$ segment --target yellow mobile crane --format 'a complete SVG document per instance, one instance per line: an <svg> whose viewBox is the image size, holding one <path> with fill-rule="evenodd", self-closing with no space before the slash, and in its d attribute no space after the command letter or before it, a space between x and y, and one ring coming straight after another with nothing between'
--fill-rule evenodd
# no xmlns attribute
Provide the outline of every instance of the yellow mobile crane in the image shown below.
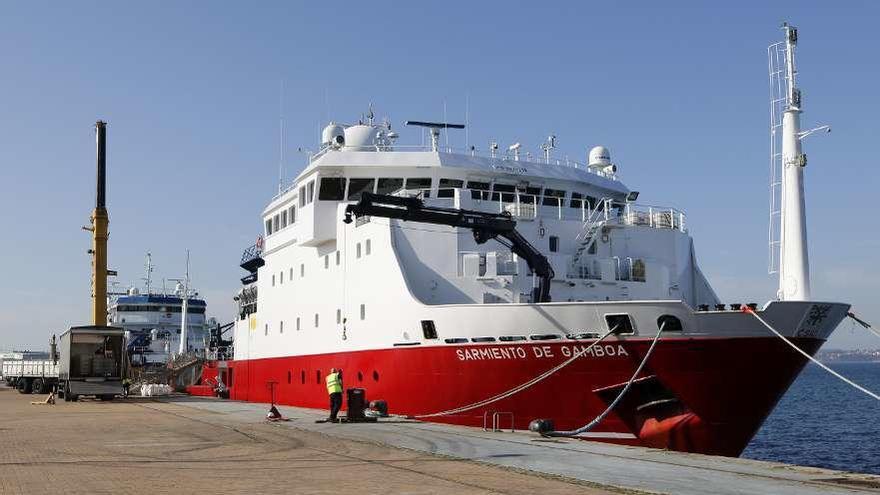
<svg viewBox="0 0 880 495"><path fill-rule="evenodd" d="M103 327L107 325L107 247L109 218L106 207L106 123L102 121L97 121L95 126L96 130L97 162L97 174L96 203L90 219L91 226L82 229L92 232L92 248L88 251L92 258L91 282L92 312L92 325Z"/></svg>

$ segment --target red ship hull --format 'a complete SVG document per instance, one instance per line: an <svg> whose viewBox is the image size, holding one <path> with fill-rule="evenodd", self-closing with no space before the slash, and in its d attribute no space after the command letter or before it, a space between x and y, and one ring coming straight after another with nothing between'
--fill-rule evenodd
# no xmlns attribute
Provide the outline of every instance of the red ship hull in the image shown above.
<svg viewBox="0 0 880 495"><path fill-rule="evenodd" d="M806 363L805 359L776 338L665 338L660 341L640 377L613 412L590 433L594 439L706 454L738 456ZM420 416L448 410L485 400L529 381L589 346L589 342L567 342L395 348L389 349L208 363L202 377L213 382L220 371L233 399L257 402L272 402L285 405L327 409L329 405L323 378L331 367L342 368L345 386L365 388L368 400L385 399L392 414ZM431 421L483 427L485 413L512 412L516 429L525 429L533 418L550 418L559 430L575 429L596 417L614 398L642 360L650 344L650 338L602 344L539 383L492 404L453 415L426 418ZM791 339L812 355L824 341L816 339ZM510 415L499 418L507 428Z"/></svg>

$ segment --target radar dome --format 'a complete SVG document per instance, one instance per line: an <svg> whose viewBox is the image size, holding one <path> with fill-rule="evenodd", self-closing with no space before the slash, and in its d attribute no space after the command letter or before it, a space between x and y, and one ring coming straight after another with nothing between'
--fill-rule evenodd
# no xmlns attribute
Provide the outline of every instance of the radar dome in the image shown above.
<svg viewBox="0 0 880 495"><path fill-rule="evenodd" d="M128 295L131 296L137 296L141 293L139 291L136 287L132 287L128 289Z"/></svg>
<svg viewBox="0 0 880 495"><path fill-rule="evenodd" d="M352 148L357 151L368 151L372 148L374 151L376 143L377 130L374 126L358 124L348 127L344 129L345 137L345 144L346 148Z"/></svg>
<svg viewBox="0 0 880 495"><path fill-rule="evenodd" d="M604 168L611 165L610 151L605 146L596 146L591 149L588 156L588 163L590 167L599 168Z"/></svg>
<svg viewBox="0 0 880 495"><path fill-rule="evenodd" d="M322 130L322 146L331 146L337 148L339 148L345 145L345 130L341 125L331 122Z"/></svg>

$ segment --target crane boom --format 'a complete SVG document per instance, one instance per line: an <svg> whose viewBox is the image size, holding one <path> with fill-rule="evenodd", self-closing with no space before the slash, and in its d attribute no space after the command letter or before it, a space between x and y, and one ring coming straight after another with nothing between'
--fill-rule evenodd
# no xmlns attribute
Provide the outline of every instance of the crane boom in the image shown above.
<svg viewBox="0 0 880 495"><path fill-rule="evenodd" d="M346 206L344 223L351 223L353 217L373 216L470 229L477 244L482 244L493 238L510 248L512 252L525 260L530 269L538 278L538 286L532 289L532 302L550 302L550 284L555 275L549 260L522 236L516 229L516 222L509 213L491 213L462 209L425 206L424 202L419 198L363 193L358 203Z"/></svg>

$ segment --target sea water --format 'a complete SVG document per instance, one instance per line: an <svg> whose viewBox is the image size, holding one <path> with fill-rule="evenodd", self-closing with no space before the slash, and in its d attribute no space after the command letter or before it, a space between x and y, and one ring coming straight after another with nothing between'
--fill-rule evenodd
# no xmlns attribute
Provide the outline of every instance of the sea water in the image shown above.
<svg viewBox="0 0 880 495"><path fill-rule="evenodd" d="M809 364L792 385L743 453L741 457L856 472L880 474L880 402L849 386L816 365ZM829 365L836 371L875 393L880 393L880 363L837 363Z"/></svg>

